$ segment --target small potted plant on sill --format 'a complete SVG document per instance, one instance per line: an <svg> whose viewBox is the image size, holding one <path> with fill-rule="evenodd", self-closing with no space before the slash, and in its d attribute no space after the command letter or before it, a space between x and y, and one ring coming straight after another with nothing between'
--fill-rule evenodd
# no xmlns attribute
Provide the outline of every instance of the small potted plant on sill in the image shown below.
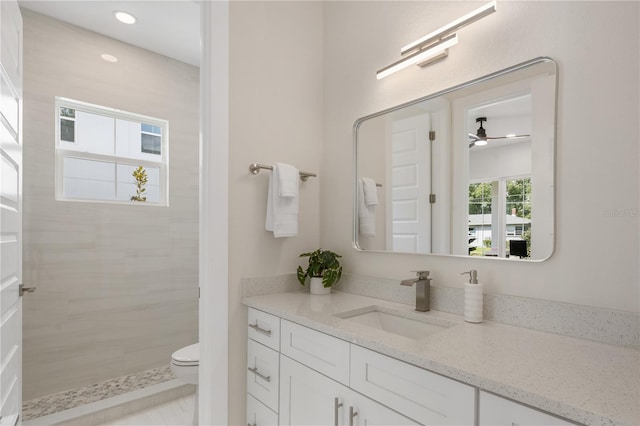
<svg viewBox="0 0 640 426"><path fill-rule="evenodd" d="M315 251L301 254L300 257L309 257L308 266L305 271L300 265L297 269L297 277L300 283L304 286L306 277L310 277L310 293L318 295L329 294L331 291L331 286L339 280L342 274L342 268L338 259L343 257L333 252L328 250L319 249Z"/></svg>

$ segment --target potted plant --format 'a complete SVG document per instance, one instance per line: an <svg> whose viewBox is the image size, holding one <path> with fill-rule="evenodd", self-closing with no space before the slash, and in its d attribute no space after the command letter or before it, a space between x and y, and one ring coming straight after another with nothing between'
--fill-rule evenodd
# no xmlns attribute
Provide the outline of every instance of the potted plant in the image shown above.
<svg viewBox="0 0 640 426"><path fill-rule="evenodd" d="M315 251L301 254L300 257L309 257L308 266L305 271L300 265L297 269L297 277L300 283L304 286L306 277L310 277L310 290L311 294L329 294L331 290L331 286L339 280L342 274L342 268L338 259L343 257L333 252L328 250L319 249Z"/></svg>

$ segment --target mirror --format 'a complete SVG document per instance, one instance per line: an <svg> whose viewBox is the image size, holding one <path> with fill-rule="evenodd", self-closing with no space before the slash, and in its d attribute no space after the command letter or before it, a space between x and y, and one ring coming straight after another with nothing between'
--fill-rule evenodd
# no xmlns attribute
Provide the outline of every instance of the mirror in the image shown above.
<svg viewBox="0 0 640 426"><path fill-rule="evenodd" d="M544 260L552 254L554 245L554 171L557 65L550 58L538 58L437 93L358 119L354 126L355 160L355 186L353 242L357 250L470 256L516 260Z"/></svg>

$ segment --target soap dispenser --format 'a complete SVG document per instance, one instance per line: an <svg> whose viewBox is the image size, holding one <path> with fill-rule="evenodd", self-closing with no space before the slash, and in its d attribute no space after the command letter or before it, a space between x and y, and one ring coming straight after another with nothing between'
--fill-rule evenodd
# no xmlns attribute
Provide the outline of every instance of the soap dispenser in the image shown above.
<svg viewBox="0 0 640 426"><path fill-rule="evenodd" d="M470 270L461 274L469 274L469 281L465 285L464 310L464 320L471 323L481 323L483 320L483 291L482 284L478 283L477 274L477 270Z"/></svg>

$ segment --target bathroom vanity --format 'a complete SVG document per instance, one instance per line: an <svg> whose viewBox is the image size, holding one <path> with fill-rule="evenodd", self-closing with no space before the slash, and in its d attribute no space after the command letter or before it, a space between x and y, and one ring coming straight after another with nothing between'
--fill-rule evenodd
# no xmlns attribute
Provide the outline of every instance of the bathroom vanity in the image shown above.
<svg viewBox="0 0 640 426"><path fill-rule="evenodd" d="M638 394L640 353L635 350L488 322L481 324L466 324L459 316L436 311L417 313L409 306L353 294L334 292L328 296L312 296L302 291L248 297L243 300L248 307L247 425L446 425L502 425L639 424Z"/></svg>

